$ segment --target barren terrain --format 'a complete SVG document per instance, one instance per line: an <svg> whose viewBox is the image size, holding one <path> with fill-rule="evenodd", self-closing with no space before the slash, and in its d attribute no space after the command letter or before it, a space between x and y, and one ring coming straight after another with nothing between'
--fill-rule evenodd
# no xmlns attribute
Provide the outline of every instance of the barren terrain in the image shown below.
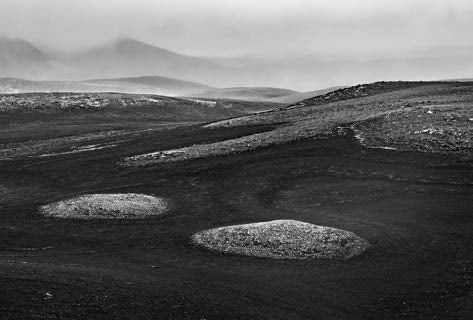
<svg viewBox="0 0 473 320"><path fill-rule="evenodd" d="M275 105L273 110L250 115L225 109L232 114L210 113L216 117L205 121L185 100L170 99L161 113L161 105L112 107L98 110L77 98L77 108L41 107L41 97L26 105L1 102L0 217L0 313L4 319L354 319L469 319L473 308L473 271L472 238L473 176L471 150L473 84L457 82L419 83L393 82L351 87L288 106ZM191 235L208 229L275 220L293 220L350 231L369 242L370 250L348 260L281 260L220 253L193 245ZM138 219L88 220L51 218L37 214L41 206L81 194L126 193L154 195L167 199L174 205L165 215ZM215 108L196 103L194 108ZM186 116L178 112L183 104Z"/></svg>

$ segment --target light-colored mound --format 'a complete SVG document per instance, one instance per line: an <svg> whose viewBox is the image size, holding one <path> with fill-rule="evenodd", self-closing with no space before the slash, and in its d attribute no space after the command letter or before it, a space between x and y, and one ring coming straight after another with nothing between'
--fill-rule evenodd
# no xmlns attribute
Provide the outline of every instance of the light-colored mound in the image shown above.
<svg viewBox="0 0 473 320"><path fill-rule="evenodd" d="M78 219L137 219L160 215L164 213L168 210L168 203L165 199L147 195L139 194L128 193L124 194L94 194L84 195L42 206L39 210L41 214L51 217Z"/></svg>
<svg viewBox="0 0 473 320"><path fill-rule="evenodd" d="M211 250L226 253L258 257L281 259L328 259L345 260L361 254L369 247L369 243L351 232L329 227L319 226L308 223L292 220L276 220L272 221L215 228L203 231L195 234L190 238L195 245Z"/></svg>

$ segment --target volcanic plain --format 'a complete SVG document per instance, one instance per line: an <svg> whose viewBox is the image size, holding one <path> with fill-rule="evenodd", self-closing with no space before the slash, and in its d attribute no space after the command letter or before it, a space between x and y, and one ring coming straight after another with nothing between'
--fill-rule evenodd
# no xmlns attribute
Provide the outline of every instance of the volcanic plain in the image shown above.
<svg viewBox="0 0 473 320"><path fill-rule="evenodd" d="M291 105L270 105L235 101L225 103L144 95L51 93L0 95L0 318L5 319L434 319L469 319L473 310L473 237L473 159L472 154L473 82L380 82L335 90ZM195 244L191 238L203 230L271 221L294 221L343 230L364 239L370 247L348 259L278 259L211 250ZM171 204L165 214L150 215L140 219L64 219L41 214L40 207L89 194L136 194L160 197Z"/></svg>

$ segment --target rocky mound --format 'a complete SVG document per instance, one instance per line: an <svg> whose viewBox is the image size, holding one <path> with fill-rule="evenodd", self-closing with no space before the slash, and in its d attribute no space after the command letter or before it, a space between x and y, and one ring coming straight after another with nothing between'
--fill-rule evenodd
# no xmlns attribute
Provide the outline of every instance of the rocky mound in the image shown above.
<svg viewBox="0 0 473 320"><path fill-rule="evenodd" d="M41 214L51 217L78 219L137 219L160 215L164 213L168 210L168 202L164 199L142 194L125 193L127 194L94 194L84 195L42 206L39 210Z"/></svg>
<svg viewBox="0 0 473 320"><path fill-rule="evenodd" d="M291 220L276 220L272 221L215 228L195 233L190 240L196 245L213 251L250 256L279 259L328 259L345 260L361 254L369 247L369 243L351 232L329 227L319 226L303 222Z"/></svg>

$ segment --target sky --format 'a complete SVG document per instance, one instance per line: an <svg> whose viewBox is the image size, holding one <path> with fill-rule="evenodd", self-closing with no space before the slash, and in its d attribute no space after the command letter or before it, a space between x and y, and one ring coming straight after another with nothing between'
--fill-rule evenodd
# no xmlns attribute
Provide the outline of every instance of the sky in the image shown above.
<svg viewBox="0 0 473 320"><path fill-rule="evenodd" d="M0 35L23 38L43 47L68 51L87 48L122 37L130 37L181 53L202 56L287 56L291 55L356 56L394 52L408 52L422 49L473 46L473 1L469 0L0 0Z"/></svg>

